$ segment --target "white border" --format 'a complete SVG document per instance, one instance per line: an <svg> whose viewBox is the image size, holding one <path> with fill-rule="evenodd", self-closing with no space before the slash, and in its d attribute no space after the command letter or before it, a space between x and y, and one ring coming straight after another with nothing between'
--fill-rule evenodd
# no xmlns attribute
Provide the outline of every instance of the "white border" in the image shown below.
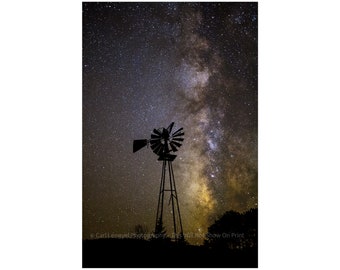
<svg viewBox="0 0 340 270"><path fill-rule="evenodd" d="M82 126L81 51L81 1L7 1L1 4L0 15L1 42L0 61L1 173L0 203L1 207L1 269L35 268L40 269L81 269L81 130ZM338 258L339 228L338 210L339 200L339 115L339 24L337 1L259 1L259 210L260 216L259 269L278 269L335 268L340 266Z"/></svg>

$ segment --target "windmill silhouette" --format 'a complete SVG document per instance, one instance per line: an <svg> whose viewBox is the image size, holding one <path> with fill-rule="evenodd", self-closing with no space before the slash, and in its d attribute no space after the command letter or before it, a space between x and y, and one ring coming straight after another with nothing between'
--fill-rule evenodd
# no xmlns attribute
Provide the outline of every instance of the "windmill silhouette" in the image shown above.
<svg viewBox="0 0 340 270"><path fill-rule="evenodd" d="M134 140L133 143L133 152L135 152L146 146L150 145L153 152L158 156L158 160L162 162L162 167L161 180L158 201L155 229L154 234L156 238L164 237L165 234L163 224L164 196L165 192L170 192L170 196L169 205L171 202L171 209L174 234L173 234L175 242L184 241L183 229L179 205L172 163L176 157L172 152L177 152L179 147L181 146L184 139L183 136L184 135L183 128L180 128L176 131L172 133L174 122L173 122L166 128L154 129L150 139ZM169 187L166 187L166 181L167 169L168 171Z"/></svg>

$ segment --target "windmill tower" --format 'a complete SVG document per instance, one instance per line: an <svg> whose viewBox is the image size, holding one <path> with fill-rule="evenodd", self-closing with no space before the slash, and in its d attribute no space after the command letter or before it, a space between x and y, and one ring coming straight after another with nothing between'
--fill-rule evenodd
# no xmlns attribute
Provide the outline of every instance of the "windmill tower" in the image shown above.
<svg viewBox="0 0 340 270"><path fill-rule="evenodd" d="M172 163L176 157L172 152L176 152L181 145L184 139L183 134L184 136L183 127L172 133L174 122L173 122L166 128L154 129L150 139L136 140L133 141L133 152L135 152L146 146L150 145L153 152L158 156L158 160L163 162L162 163L161 181L160 185L157 210L154 234L156 238L161 236L163 232L164 198L165 192L170 192L170 197L169 204L171 203L172 220L174 233L173 235L176 242L184 240L183 230L177 193ZM168 179L168 182L165 180Z"/></svg>

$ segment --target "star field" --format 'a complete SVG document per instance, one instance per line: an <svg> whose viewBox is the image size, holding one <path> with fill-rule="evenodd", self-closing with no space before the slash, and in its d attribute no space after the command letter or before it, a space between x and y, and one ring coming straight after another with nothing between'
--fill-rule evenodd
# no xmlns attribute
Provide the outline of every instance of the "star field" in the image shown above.
<svg viewBox="0 0 340 270"><path fill-rule="evenodd" d="M160 181L161 164L150 149L145 148L132 154L132 143L134 139L148 139L154 128L167 127L171 122L175 122L174 130L183 127L185 132L184 141L173 164L179 201L182 215L184 233L206 233L209 226L227 210L244 211L257 206L257 3L183 3L166 2L162 3L83 3L83 238L90 238L92 233L132 233L136 224L146 225L149 233L153 232ZM186 239L193 244L202 244L203 238Z"/></svg>

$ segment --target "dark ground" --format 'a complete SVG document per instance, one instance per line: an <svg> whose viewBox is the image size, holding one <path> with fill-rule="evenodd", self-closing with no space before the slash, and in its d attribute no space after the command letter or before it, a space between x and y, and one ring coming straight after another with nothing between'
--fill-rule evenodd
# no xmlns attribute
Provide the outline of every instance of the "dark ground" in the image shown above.
<svg viewBox="0 0 340 270"><path fill-rule="evenodd" d="M196 268L209 268L213 267L226 268L258 268L258 252L257 248L251 248L239 250L233 250L218 248L209 248L205 246L179 245L171 242L163 243L159 243L150 241L135 239L96 239L92 240L83 240L83 268L155 268L175 268L179 267Z"/></svg>

